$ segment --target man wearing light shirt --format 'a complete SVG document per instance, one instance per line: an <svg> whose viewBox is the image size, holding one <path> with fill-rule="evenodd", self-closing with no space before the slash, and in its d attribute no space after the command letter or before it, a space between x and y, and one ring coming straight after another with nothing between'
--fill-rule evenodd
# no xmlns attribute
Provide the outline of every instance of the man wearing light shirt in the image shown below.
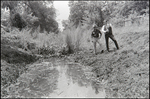
<svg viewBox="0 0 150 99"><path fill-rule="evenodd" d="M117 42L112 32L112 28L111 24L108 24L107 21L105 21L106 25L103 25L102 30L101 28L101 32L103 32L105 34L106 46L108 53L109 51L109 43L108 40L109 42L109 38L111 38L115 44L117 49L119 49L118 43Z"/></svg>

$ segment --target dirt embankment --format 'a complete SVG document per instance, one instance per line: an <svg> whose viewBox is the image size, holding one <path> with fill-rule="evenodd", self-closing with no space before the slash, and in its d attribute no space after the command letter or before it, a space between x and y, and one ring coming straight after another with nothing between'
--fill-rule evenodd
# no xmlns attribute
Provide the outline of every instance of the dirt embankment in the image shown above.
<svg viewBox="0 0 150 99"><path fill-rule="evenodd" d="M99 77L99 79L107 82L105 87L106 91L107 97L143 97L148 98L149 96L149 47L149 33L148 31L145 31L141 32L134 32L126 33L119 35L116 36L117 40L119 44L120 48L119 50L113 50L109 53L105 51L101 54L95 55L89 51L79 53L74 56L69 56L75 61L73 62L78 62L86 66L86 65L94 67L93 68L93 72L95 72L95 76ZM111 41L110 39L110 47L111 49L116 46Z"/></svg>

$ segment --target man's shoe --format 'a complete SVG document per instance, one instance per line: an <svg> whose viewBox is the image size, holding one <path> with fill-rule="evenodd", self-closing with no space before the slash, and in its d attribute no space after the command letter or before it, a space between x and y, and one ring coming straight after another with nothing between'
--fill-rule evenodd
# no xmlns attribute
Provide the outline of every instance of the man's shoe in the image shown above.
<svg viewBox="0 0 150 99"><path fill-rule="evenodd" d="M104 53L104 50L102 50L101 53Z"/></svg>

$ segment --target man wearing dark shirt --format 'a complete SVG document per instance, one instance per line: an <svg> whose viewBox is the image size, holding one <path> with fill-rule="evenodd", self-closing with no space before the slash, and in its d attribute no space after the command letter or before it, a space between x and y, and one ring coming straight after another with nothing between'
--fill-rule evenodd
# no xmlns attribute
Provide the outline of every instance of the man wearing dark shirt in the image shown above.
<svg viewBox="0 0 150 99"><path fill-rule="evenodd" d="M95 55L96 53L96 43L98 43L100 47L102 45L100 44L99 39L101 38L102 34L99 29L98 29L96 25L95 26L94 24L93 29L91 36L94 47Z"/></svg>

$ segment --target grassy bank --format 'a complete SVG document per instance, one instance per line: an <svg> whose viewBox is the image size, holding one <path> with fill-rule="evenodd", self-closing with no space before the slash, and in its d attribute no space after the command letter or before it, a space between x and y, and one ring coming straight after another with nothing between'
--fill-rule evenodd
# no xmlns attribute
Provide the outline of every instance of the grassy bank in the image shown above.
<svg viewBox="0 0 150 99"><path fill-rule="evenodd" d="M148 24L144 24L139 26L137 25L133 25L129 27L128 26L124 27L117 28L113 27L114 31L114 35L117 40L120 47L119 51L115 49L115 45L111 40L109 41L110 47L111 52L104 51L104 53L96 55L95 56L93 52L92 54L90 49L85 52L81 51L79 53L72 57L74 61L74 62L78 62L84 65L92 66L93 68L93 72L95 73L95 77L99 77L99 81L105 82L105 86L106 92L108 96L106 97L118 97L147 98L149 97L149 46L149 31ZM100 52L102 48L103 49L105 50L105 41L103 36L102 41L102 46L96 49Z"/></svg>
<svg viewBox="0 0 150 99"><path fill-rule="evenodd" d="M16 83L16 82L18 78L21 74L26 72L28 69L27 65L33 64L35 62L41 57L43 57L47 55L54 55L58 48L59 49L57 45L59 44L55 44L56 40L53 40L57 37L53 34L49 34L49 35L45 33L40 33L36 32L31 34L30 31L31 30L26 29L19 31L18 29L14 29L14 30L10 32L6 32L6 31L2 29L1 32L1 97L5 97L5 96L9 95L8 91L6 88L12 84Z"/></svg>

